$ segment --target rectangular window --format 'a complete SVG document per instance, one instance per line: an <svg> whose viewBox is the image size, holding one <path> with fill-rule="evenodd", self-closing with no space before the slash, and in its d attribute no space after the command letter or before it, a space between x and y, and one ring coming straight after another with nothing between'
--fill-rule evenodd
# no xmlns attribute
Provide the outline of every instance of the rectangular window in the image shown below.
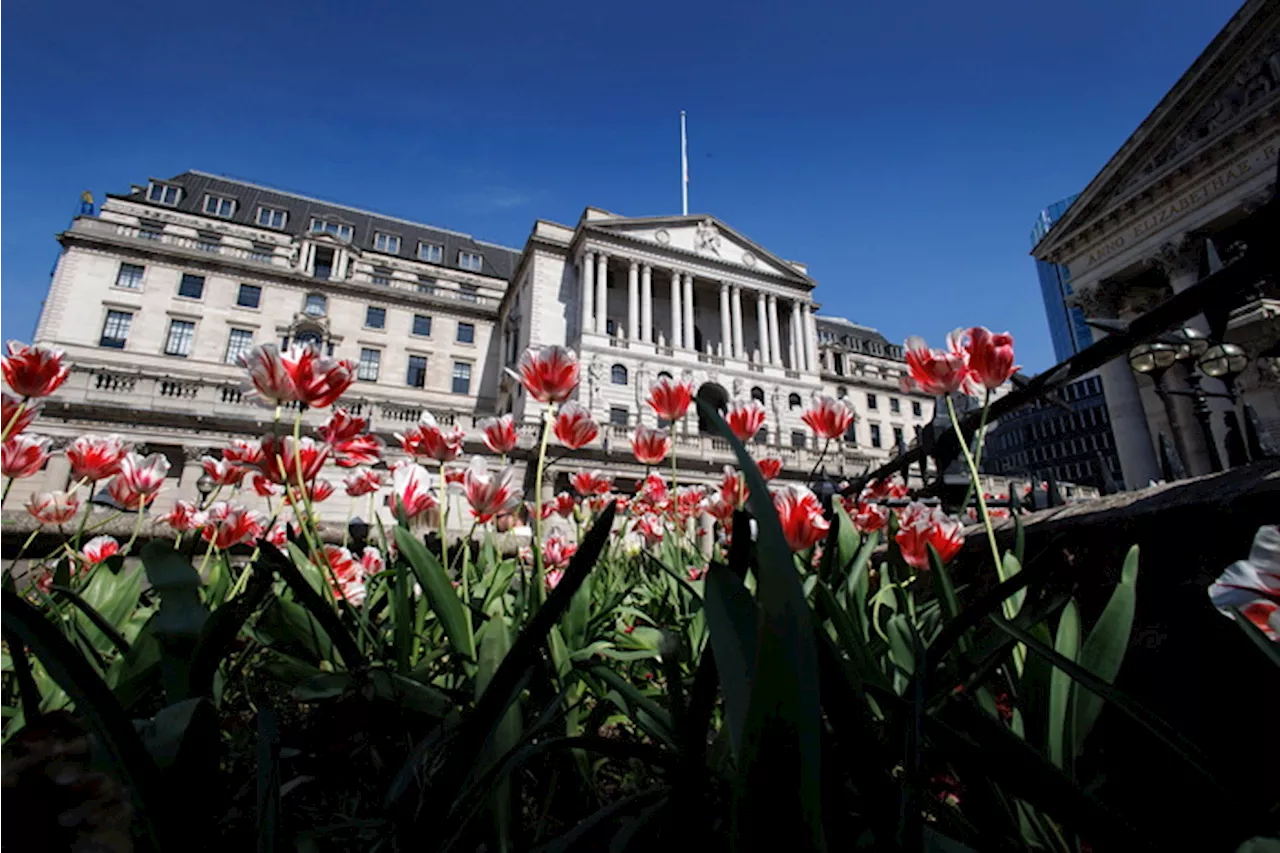
<svg viewBox="0 0 1280 853"><path fill-rule="evenodd" d="M804 448L806 444L807 433L802 430L793 430L791 433L791 446L794 448Z"/></svg>
<svg viewBox="0 0 1280 853"><path fill-rule="evenodd" d="M456 394L470 394L471 364L466 362L454 362L452 376L452 392Z"/></svg>
<svg viewBox="0 0 1280 853"><path fill-rule="evenodd" d="M258 308L260 304L262 289L260 286L244 283L240 284L236 302L237 306L251 308Z"/></svg>
<svg viewBox="0 0 1280 853"><path fill-rule="evenodd" d="M271 263L274 256L274 247L266 244L255 244L251 252L251 259L258 262L267 263Z"/></svg>
<svg viewBox="0 0 1280 853"><path fill-rule="evenodd" d="M877 395L870 393L866 394L867 402L867 408L870 410L878 410L878 404Z"/></svg>
<svg viewBox="0 0 1280 853"><path fill-rule="evenodd" d="M164 352L168 355L187 357L190 353L194 336L195 322L176 320L171 321Z"/></svg>
<svg viewBox="0 0 1280 853"><path fill-rule="evenodd" d="M152 183L149 188L148 195L148 200L170 206L174 206L178 204L180 197L180 190L178 187L160 183Z"/></svg>
<svg viewBox="0 0 1280 853"><path fill-rule="evenodd" d="M628 421L629 413L627 409L622 407L611 407L610 412L609 421L611 425L625 427L628 425Z"/></svg>
<svg viewBox="0 0 1280 853"><path fill-rule="evenodd" d="M900 399L895 397L889 397L890 411L892 414L896 414L900 413Z"/></svg>
<svg viewBox="0 0 1280 853"><path fill-rule="evenodd" d="M904 435L901 427L893 427L893 434L895 447L904 445Z"/></svg>
<svg viewBox="0 0 1280 853"><path fill-rule="evenodd" d="M253 347L253 332L249 330L232 328L229 333L228 344L224 361L229 364L238 364L240 356L248 352Z"/></svg>
<svg viewBox="0 0 1280 853"><path fill-rule="evenodd" d="M327 233L336 236L341 240L348 241L352 239L353 231L352 226L343 224L336 222L318 218L312 218L310 229L312 233Z"/></svg>
<svg viewBox="0 0 1280 853"><path fill-rule="evenodd" d="M401 242L401 238L395 235L391 235L375 232L374 239L374 246L377 251L393 254L398 254L400 249Z"/></svg>
<svg viewBox="0 0 1280 853"><path fill-rule="evenodd" d="M183 273L178 291L178 295L183 297L195 299L202 299L205 278L201 276Z"/></svg>
<svg viewBox="0 0 1280 853"><path fill-rule="evenodd" d="M420 275L418 279L417 288L417 292L421 294L434 295L436 288L436 280L429 277Z"/></svg>
<svg viewBox="0 0 1280 853"><path fill-rule="evenodd" d="M104 347L123 349L126 344L131 324L132 314L128 312L108 310L100 341L100 345Z"/></svg>
<svg viewBox="0 0 1280 853"><path fill-rule="evenodd" d="M911 405L912 411L912 415L916 417L922 417L922 404L918 401L912 401Z"/></svg>
<svg viewBox="0 0 1280 853"><path fill-rule="evenodd" d="M412 330L412 334L417 336L428 337L431 335L432 320L431 316L427 315L415 314L413 319Z"/></svg>
<svg viewBox="0 0 1280 853"><path fill-rule="evenodd" d="M851 421L844 435L844 441L852 446L857 446L857 426L856 421Z"/></svg>
<svg viewBox="0 0 1280 853"><path fill-rule="evenodd" d="M205 196L204 213L224 218L231 218L234 213L236 204L234 200L209 194Z"/></svg>
<svg viewBox="0 0 1280 853"><path fill-rule="evenodd" d="M465 251L460 251L458 255L458 266L462 269L477 272L481 272L483 265L483 259L481 255L477 253Z"/></svg>
<svg viewBox="0 0 1280 853"><path fill-rule="evenodd" d="M458 287L460 292L459 297L461 301L475 303L478 301L478 286L463 284Z"/></svg>
<svg viewBox="0 0 1280 853"><path fill-rule="evenodd" d="M115 285L119 287L130 289L140 289L145 268L140 265L126 263L122 263L119 268Z"/></svg>
<svg viewBox="0 0 1280 853"><path fill-rule="evenodd" d="M425 387L426 371L427 359L423 356L410 355L408 361L408 367L406 379L406 384L410 387L414 387L421 388Z"/></svg>
<svg viewBox="0 0 1280 853"><path fill-rule="evenodd" d="M419 242L418 247L418 258L425 262L438 264L442 262L443 246L424 242Z"/></svg>
<svg viewBox="0 0 1280 853"><path fill-rule="evenodd" d="M312 293L307 295L304 302L304 313L309 316L317 317L325 315L327 310L327 302L325 297L321 294L316 294Z"/></svg>
<svg viewBox="0 0 1280 853"><path fill-rule="evenodd" d="M197 237L196 248L208 252L219 252L221 239L220 235L204 232L200 232Z"/></svg>
<svg viewBox="0 0 1280 853"><path fill-rule="evenodd" d="M475 328L473 323L463 323L459 322L457 325L457 342L464 343L474 343L474 336Z"/></svg>
<svg viewBox="0 0 1280 853"><path fill-rule="evenodd" d="M380 351L372 348L361 348L357 371L357 379L366 381L377 382L380 368Z"/></svg>
<svg viewBox="0 0 1280 853"><path fill-rule="evenodd" d="M882 446L880 425L875 424L870 424L870 435L872 447L879 448Z"/></svg>
<svg viewBox="0 0 1280 853"><path fill-rule="evenodd" d="M373 306L368 306L366 310L365 326L374 329L385 329L386 311L384 308Z"/></svg>
<svg viewBox="0 0 1280 853"><path fill-rule="evenodd" d="M382 286L390 286L391 282L392 270L384 267L375 267L372 272L371 277L371 283Z"/></svg>
<svg viewBox="0 0 1280 853"><path fill-rule="evenodd" d="M287 221L287 213L285 210L264 206L258 208L257 220L257 224L261 226L277 229L283 229Z"/></svg>

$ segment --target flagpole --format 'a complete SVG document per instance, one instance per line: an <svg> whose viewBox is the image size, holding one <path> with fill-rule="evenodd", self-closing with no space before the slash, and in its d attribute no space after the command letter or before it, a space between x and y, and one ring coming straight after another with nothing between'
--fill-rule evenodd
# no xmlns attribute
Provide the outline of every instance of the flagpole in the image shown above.
<svg viewBox="0 0 1280 853"><path fill-rule="evenodd" d="M682 214L687 216L689 211L688 206L688 163L687 148L686 115L683 109L680 114L681 124L681 156L682 178Z"/></svg>

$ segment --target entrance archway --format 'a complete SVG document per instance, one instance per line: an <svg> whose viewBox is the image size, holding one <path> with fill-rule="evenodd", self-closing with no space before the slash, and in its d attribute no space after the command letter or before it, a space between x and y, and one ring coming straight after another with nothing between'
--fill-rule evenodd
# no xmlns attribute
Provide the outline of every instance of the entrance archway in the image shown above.
<svg viewBox="0 0 1280 853"><path fill-rule="evenodd" d="M703 384L696 393L696 398L705 402L722 414L726 411L729 400L729 395L725 388L716 383L710 382ZM699 410L698 423L699 432L703 434L719 434L714 427Z"/></svg>

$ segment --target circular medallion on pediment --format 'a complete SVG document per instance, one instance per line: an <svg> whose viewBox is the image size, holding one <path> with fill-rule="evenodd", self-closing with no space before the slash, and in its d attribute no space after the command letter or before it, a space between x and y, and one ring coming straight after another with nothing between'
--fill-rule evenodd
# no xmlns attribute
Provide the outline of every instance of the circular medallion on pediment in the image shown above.
<svg viewBox="0 0 1280 853"><path fill-rule="evenodd" d="M750 267L754 267L757 261L756 257L751 251L744 251L741 261L744 265Z"/></svg>
<svg viewBox="0 0 1280 853"><path fill-rule="evenodd" d="M664 245L668 245L670 242L670 233L665 229L658 229L654 235L657 242Z"/></svg>

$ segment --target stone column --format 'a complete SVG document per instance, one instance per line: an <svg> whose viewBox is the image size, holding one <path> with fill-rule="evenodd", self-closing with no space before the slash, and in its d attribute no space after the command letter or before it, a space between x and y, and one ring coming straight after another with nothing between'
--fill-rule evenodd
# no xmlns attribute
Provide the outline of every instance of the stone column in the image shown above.
<svg viewBox="0 0 1280 853"><path fill-rule="evenodd" d="M804 370L814 372L818 370L815 348L816 344L816 330L811 311L810 303L804 301L801 305L801 327Z"/></svg>
<svg viewBox="0 0 1280 853"><path fill-rule="evenodd" d="M683 335L685 349L694 349L696 344L694 329L693 274L686 273L683 277L683 299L682 315L684 324Z"/></svg>
<svg viewBox="0 0 1280 853"><path fill-rule="evenodd" d="M770 294L767 299L770 345L771 363L777 366L781 366L782 360L780 342L780 337L777 308L777 297Z"/></svg>
<svg viewBox="0 0 1280 853"><path fill-rule="evenodd" d="M741 290L740 286L734 285L732 289L731 299L732 307L732 332L733 356L738 359L744 359L745 355L743 339L744 337L742 307Z"/></svg>
<svg viewBox="0 0 1280 853"><path fill-rule="evenodd" d="M582 316L581 320L582 332L595 332L594 291L594 252L584 252L581 257L580 268L581 298L581 308Z"/></svg>
<svg viewBox="0 0 1280 853"><path fill-rule="evenodd" d="M597 258L596 283L596 332L600 334L607 334L607 283L608 271L607 266L609 258L605 253L598 253Z"/></svg>
<svg viewBox="0 0 1280 853"><path fill-rule="evenodd" d="M633 260L629 263L628 282L628 324L627 331L628 339L633 341L639 338L640 321L639 312L639 263Z"/></svg>
<svg viewBox="0 0 1280 853"><path fill-rule="evenodd" d="M793 370L798 371L802 369L799 356L800 336L800 329L798 303L793 301L789 303L789 361L788 366Z"/></svg>
<svg viewBox="0 0 1280 853"><path fill-rule="evenodd" d="M760 364L770 363L769 340L769 335L767 318L766 295L760 291L757 295L757 323L759 344Z"/></svg>
<svg viewBox="0 0 1280 853"><path fill-rule="evenodd" d="M670 292L671 304L671 338L669 345L675 349L682 348L682 331L683 327L681 313L681 298L680 275L678 271L673 270L671 274Z"/></svg>
<svg viewBox="0 0 1280 853"><path fill-rule="evenodd" d="M721 357L729 357L733 349L732 342L731 303L729 292L729 285L721 281L720 289Z"/></svg>
<svg viewBox="0 0 1280 853"><path fill-rule="evenodd" d="M648 264L643 264L641 272L641 334L642 340L648 343L653 341L653 323L652 310L653 306L652 289L652 267Z"/></svg>

